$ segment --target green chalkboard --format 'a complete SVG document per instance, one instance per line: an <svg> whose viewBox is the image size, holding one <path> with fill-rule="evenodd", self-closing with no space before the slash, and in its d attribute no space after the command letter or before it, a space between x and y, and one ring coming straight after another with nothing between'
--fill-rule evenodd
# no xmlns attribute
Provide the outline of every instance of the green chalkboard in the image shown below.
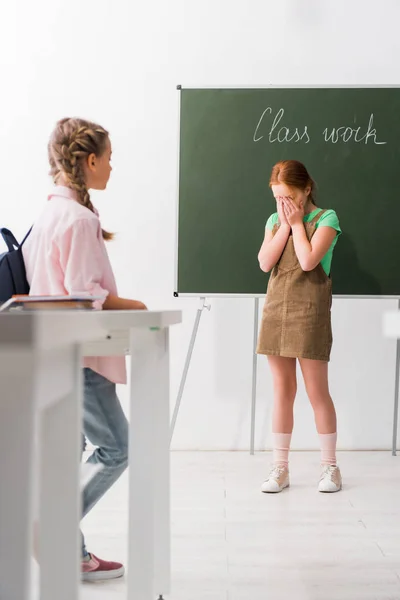
<svg viewBox="0 0 400 600"><path fill-rule="evenodd" d="M317 184L317 205L337 210L343 232L334 251L332 273L334 294L354 296L400 296L400 88L262 88L258 89L184 89L180 91L180 161L176 293L192 295L257 295L265 293L268 277L259 270L257 255L263 238L266 219L276 208L268 183L272 166L281 159L297 159L304 163Z"/></svg>

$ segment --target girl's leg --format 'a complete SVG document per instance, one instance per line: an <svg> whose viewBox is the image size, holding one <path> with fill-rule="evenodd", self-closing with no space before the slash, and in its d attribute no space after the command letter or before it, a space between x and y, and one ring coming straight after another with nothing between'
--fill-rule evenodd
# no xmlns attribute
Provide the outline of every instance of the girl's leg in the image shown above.
<svg viewBox="0 0 400 600"><path fill-rule="evenodd" d="M273 380L274 397L272 427L273 451L273 458L274 466L269 476L262 486L262 491L268 493L276 493L281 491L289 485L288 463L291 438L293 427L293 407L297 389L296 372L296 359L273 356L269 356L268 359L272 374Z"/></svg>
<svg viewBox="0 0 400 600"><path fill-rule="evenodd" d="M342 485L340 473L336 461L337 421L335 408L329 392L328 377L328 363L322 361L307 359L299 359L304 379L306 390L314 412L315 421L320 440L321 454L321 463L323 466L323 473L320 485L320 491L338 491Z"/></svg>
<svg viewBox="0 0 400 600"><path fill-rule="evenodd" d="M306 359L299 360L303 375L306 389L309 398L314 412L316 426L321 442L322 464L336 464L336 435L337 430L336 413L332 399L329 392L328 377L328 363L322 361Z"/></svg>
<svg viewBox="0 0 400 600"><path fill-rule="evenodd" d="M92 478L83 490L82 516L85 516L122 474L128 465L128 442L129 432L128 423L117 395L115 384L90 369L84 368L84 395L83 428L84 435L96 448L86 462L95 465L101 465L102 469ZM87 553L83 536L82 537L82 553L84 561L82 568L83 572L82 577L86 580L93 580L108 579L121 576L124 572L123 567L120 563L107 562ZM85 439L83 439L83 451L85 448Z"/></svg>
<svg viewBox="0 0 400 600"><path fill-rule="evenodd" d="M84 372L84 399L83 422L84 435L96 448L86 462L94 465L98 464L102 465L102 470L92 478L83 490L83 499L82 516L85 516L116 481L128 466L128 452L129 426L117 395L115 384L91 370L86 368Z"/></svg>
<svg viewBox="0 0 400 600"><path fill-rule="evenodd" d="M296 369L296 360L291 358L287 358L276 356L269 356L268 359L273 379L274 400L272 422L273 445L274 465L288 465L288 460L290 444L294 421L293 412L294 402L297 390Z"/></svg>

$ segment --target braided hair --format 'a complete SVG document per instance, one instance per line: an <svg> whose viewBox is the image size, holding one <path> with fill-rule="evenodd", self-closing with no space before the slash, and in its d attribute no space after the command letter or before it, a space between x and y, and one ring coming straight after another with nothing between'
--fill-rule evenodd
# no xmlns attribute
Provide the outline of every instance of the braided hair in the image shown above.
<svg viewBox="0 0 400 600"><path fill-rule="evenodd" d="M57 184L62 176L66 186L74 190L77 194L78 202L93 212L95 212L84 177L83 162L90 154L101 156L105 150L108 138L108 132L97 124L77 118L64 118L57 123L48 144L48 154L50 166L50 174L53 180ZM102 229L103 240L113 240L113 234Z"/></svg>

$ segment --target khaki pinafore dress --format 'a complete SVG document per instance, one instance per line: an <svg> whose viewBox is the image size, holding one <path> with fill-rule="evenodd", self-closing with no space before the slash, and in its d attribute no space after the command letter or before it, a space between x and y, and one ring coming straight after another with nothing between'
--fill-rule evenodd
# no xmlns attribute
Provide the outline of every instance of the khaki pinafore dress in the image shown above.
<svg viewBox="0 0 400 600"><path fill-rule="evenodd" d="M332 288L331 278L327 276L321 264L311 271L303 271L295 252L292 233L290 234L287 243L279 260L273 269L269 280L257 347L258 354L329 361L332 344L331 318ZM310 241L315 231L317 222L326 211L322 210L309 222L304 223L307 236ZM273 230L274 236L280 225L276 224Z"/></svg>

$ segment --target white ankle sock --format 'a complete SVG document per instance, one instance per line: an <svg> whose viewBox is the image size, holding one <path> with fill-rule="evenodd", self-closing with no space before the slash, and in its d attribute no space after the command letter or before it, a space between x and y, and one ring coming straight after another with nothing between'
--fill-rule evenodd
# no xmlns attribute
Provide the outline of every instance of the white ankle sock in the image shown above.
<svg viewBox="0 0 400 600"><path fill-rule="evenodd" d="M337 433L332 433L330 434L319 434L320 443L321 451L321 465L331 465L336 466L337 463L336 458Z"/></svg>
<svg viewBox="0 0 400 600"><path fill-rule="evenodd" d="M285 466L288 467L289 457L289 453L291 441L292 434L284 433L272 433L273 445L273 461L275 465Z"/></svg>

